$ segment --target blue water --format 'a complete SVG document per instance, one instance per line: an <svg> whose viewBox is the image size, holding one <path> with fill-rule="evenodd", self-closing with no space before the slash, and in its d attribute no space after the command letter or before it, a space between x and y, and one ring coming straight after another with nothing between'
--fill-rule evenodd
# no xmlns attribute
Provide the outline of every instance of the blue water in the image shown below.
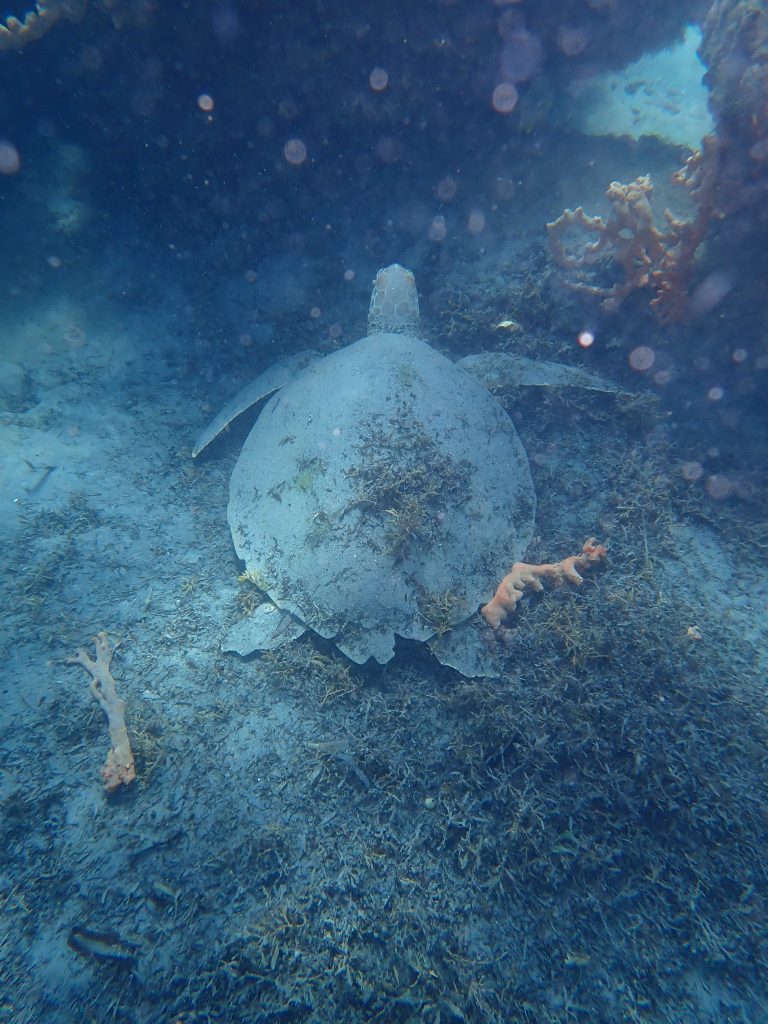
<svg viewBox="0 0 768 1024"><path fill-rule="evenodd" d="M768 188L764 21L733 0L648 7L560 2L182 3L124 0L68 6L50 0L37 23L22 2L0 8L0 309L1 724L0 741L0 1023L234 1024L238 1022L762 1022L768 1019L766 717L767 636L765 198ZM253 473L254 500L273 508L275 543L257 566L237 558L227 514L230 476L258 415L282 417L304 367L365 337L373 277L395 261L415 274L422 338L452 363L475 353L504 353L487 383L504 429L519 439L522 467L476 430L466 388L419 399L425 367L404 361L387 415L368 415L358 380L342 369L326 405L339 413L326 436L302 411ZM356 664L319 630L325 608L342 597L364 637L399 586L409 592L409 616L462 656L399 637L392 657ZM308 349L205 448L193 459L195 439L242 388ZM243 656L226 647L232 629L284 614L272 648ZM473 471L521 481L514 516L481 504ZM515 561L523 596L496 629L479 614ZM338 511L328 445L351 434L353 500ZM522 359L583 370L607 390L523 378ZM264 498L258 486L298 448L308 453ZM348 567L361 543L379 569L361 583ZM479 588L458 564L480 532ZM608 553L588 564L566 561L592 536ZM432 406L440 410L441 437L427 437ZM294 571L288 522L306 568ZM313 573L311 553L340 553Z"/></svg>

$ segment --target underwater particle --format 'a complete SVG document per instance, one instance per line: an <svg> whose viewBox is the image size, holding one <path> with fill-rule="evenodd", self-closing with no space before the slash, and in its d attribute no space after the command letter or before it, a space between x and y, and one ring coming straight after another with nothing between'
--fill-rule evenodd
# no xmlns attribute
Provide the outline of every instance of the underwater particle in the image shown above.
<svg viewBox="0 0 768 1024"><path fill-rule="evenodd" d="M57 255L51 255L47 257L46 261L51 268L55 269L59 269L62 265L62 261Z"/></svg>
<svg viewBox="0 0 768 1024"><path fill-rule="evenodd" d="M588 348L592 346L595 340L595 335L591 330L585 329L580 331L577 338L578 344L583 348Z"/></svg>
<svg viewBox="0 0 768 1024"><path fill-rule="evenodd" d="M9 140L0 140L0 173L6 175L11 175L16 174L19 170L21 165L20 156L16 147Z"/></svg>
<svg viewBox="0 0 768 1024"><path fill-rule="evenodd" d="M467 229L470 235L478 235L485 229L486 223L485 213L480 208L475 208L470 211L467 220Z"/></svg>
<svg viewBox="0 0 768 1024"><path fill-rule="evenodd" d="M354 280L355 276L355 271L350 269L344 270L343 278L345 282L350 282Z"/></svg>
<svg viewBox="0 0 768 1024"><path fill-rule="evenodd" d="M458 188L458 182L450 176L445 176L437 185L435 191L438 198L443 202L449 202L455 198Z"/></svg>
<svg viewBox="0 0 768 1024"><path fill-rule="evenodd" d="M739 348L733 351L732 356L733 361L738 364L742 363L746 361L748 357L748 353L746 349L742 348Z"/></svg>
<svg viewBox="0 0 768 1024"><path fill-rule="evenodd" d="M433 219L429 227L427 232L429 240L435 242L441 242L447 237L447 226L445 218L441 215L437 215Z"/></svg>
<svg viewBox="0 0 768 1024"><path fill-rule="evenodd" d="M500 57L501 75L507 82L527 82L535 78L541 71L543 56L543 48L540 40L535 34L524 28L515 28L504 35L505 40Z"/></svg>
<svg viewBox="0 0 768 1024"><path fill-rule="evenodd" d="M278 104L278 112L281 118L288 121L294 120L298 116L299 110L298 106L295 100L290 97L284 97Z"/></svg>
<svg viewBox="0 0 768 1024"><path fill-rule="evenodd" d="M704 467L699 461L693 460L682 463L680 470L682 476L684 480L691 482L698 480L704 475Z"/></svg>
<svg viewBox="0 0 768 1024"><path fill-rule="evenodd" d="M709 389L707 393L707 397L709 401L720 401L724 396L724 390L722 386L714 386Z"/></svg>
<svg viewBox="0 0 768 1024"><path fill-rule="evenodd" d="M290 165L297 166L301 165L307 159L307 150L305 145L299 138L293 138L286 142L283 150L285 158Z"/></svg>
<svg viewBox="0 0 768 1024"><path fill-rule="evenodd" d="M423 802L425 809L431 810L435 808L436 802L435 798L431 796L426 796Z"/></svg>
<svg viewBox="0 0 768 1024"><path fill-rule="evenodd" d="M207 113L213 111L214 107L214 101L211 95L202 92L197 98L197 104L200 110Z"/></svg>
<svg viewBox="0 0 768 1024"><path fill-rule="evenodd" d="M312 306L309 312L310 318L314 319L318 319L321 317L322 313L321 309L317 306Z"/></svg>
<svg viewBox="0 0 768 1024"><path fill-rule="evenodd" d="M695 625L690 625L686 630L686 637L692 640L697 641L703 639L703 635L699 627Z"/></svg>
<svg viewBox="0 0 768 1024"><path fill-rule="evenodd" d="M732 494L734 487L733 483L729 478L722 474L712 474L706 481L705 488L709 496L715 500L725 500Z"/></svg>
<svg viewBox="0 0 768 1024"><path fill-rule="evenodd" d="M375 149L377 158L384 163L389 164L393 164L397 162L402 158L403 152L403 148L400 141L390 136L384 136L377 141Z"/></svg>
<svg viewBox="0 0 768 1024"><path fill-rule="evenodd" d="M503 82L496 86L493 92L491 102L494 109L499 113L506 114L510 113L515 109L518 99L518 92L514 84L510 82Z"/></svg>
<svg viewBox="0 0 768 1024"><path fill-rule="evenodd" d="M648 346L638 346L629 353L628 361L630 368L639 372L644 372L651 368L655 361L655 353L653 349Z"/></svg>
<svg viewBox="0 0 768 1024"><path fill-rule="evenodd" d="M382 92L388 87L388 73L384 68L376 66L372 69L369 75L369 84L371 89L376 92Z"/></svg>
<svg viewBox="0 0 768 1024"><path fill-rule="evenodd" d="M561 25L558 32L557 39L557 43L558 47L563 54L570 57L576 56L583 52L587 46L589 41L589 36L586 30L580 28L568 27Z"/></svg>

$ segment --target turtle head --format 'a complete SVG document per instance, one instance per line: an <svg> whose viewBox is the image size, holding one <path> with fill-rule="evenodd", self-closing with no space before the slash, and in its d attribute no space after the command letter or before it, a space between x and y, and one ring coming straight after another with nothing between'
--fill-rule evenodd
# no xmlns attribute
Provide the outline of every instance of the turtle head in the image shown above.
<svg viewBox="0 0 768 1024"><path fill-rule="evenodd" d="M414 273L396 263L379 270L373 285L368 320L368 329L370 334L380 333L417 334L419 329L419 305Z"/></svg>

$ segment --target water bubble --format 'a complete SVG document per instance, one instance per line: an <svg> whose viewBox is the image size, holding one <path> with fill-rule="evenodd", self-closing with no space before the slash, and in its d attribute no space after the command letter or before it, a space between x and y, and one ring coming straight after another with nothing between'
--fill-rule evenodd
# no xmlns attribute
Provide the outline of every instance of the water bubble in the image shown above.
<svg viewBox="0 0 768 1024"><path fill-rule="evenodd" d="M703 476L704 470L703 466L699 461L691 460L683 463L680 468L681 474L684 480L691 482L698 480Z"/></svg>
<svg viewBox="0 0 768 1024"><path fill-rule="evenodd" d="M587 46L589 41L589 35L585 29L561 26L558 32L557 41L558 47L564 55L573 57L582 53Z"/></svg>
<svg viewBox="0 0 768 1024"><path fill-rule="evenodd" d="M287 141L283 149L284 155L288 163L294 166L299 166L307 159L307 150L305 145L299 138L294 138Z"/></svg>
<svg viewBox="0 0 768 1024"><path fill-rule="evenodd" d="M369 77L369 84L371 89L376 92L382 92L388 87L388 73L384 68L376 66L371 70Z"/></svg>
<svg viewBox="0 0 768 1024"><path fill-rule="evenodd" d="M427 234L430 241L437 242L442 242L447 235L447 226L445 218L441 215L434 217L428 229Z"/></svg>
<svg viewBox="0 0 768 1024"><path fill-rule="evenodd" d="M637 346L630 354L628 360L630 367L634 370L641 372L646 371L652 367L655 361L655 353L653 349L648 346Z"/></svg>
<svg viewBox="0 0 768 1024"><path fill-rule="evenodd" d="M456 180L449 176L445 176L438 184L435 191L439 199L444 202L450 202L455 196L458 189L458 184Z"/></svg>
<svg viewBox="0 0 768 1024"><path fill-rule="evenodd" d="M706 490L710 497L716 500L724 500L730 496L733 491L733 484L731 480L722 474L713 474L707 480L705 486Z"/></svg>
<svg viewBox="0 0 768 1024"><path fill-rule="evenodd" d="M475 208L469 212L467 220L467 229L470 235L478 235L485 229L486 223L486 218L485 214L481 209Z"/></svg>
<svg viewBox="0 0 768 1024"><path fill-rule="evenodd" d="M513 111L518 101L518 92L515 86L510 82L503 82L495 87L492 96L492 105L495 110L500 113L507 114Z"/></svg>

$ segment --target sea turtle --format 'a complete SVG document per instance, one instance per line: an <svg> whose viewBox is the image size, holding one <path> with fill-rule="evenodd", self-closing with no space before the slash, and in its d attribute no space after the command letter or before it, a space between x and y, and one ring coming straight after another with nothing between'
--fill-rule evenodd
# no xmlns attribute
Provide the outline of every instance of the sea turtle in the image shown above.
<svg viewBox="0 0 768 1024"><path fill-rule="evenodd" d="M394 654L396 636L427 642L439 660L470 676L490 672L478 628L469 624L510 564L521 558L532 538L536 501L527 456L510 417L485 385L501 379L521 384L571 384L614 391L614 387L581 370L499 354L469 356L454 363L419 338L419 307L414 275L396 263L378 272L372 291L367 337L326 356L306 352L279 362L242 390L196 440L195 456L239 413L272 393L253 426L231 475L228 519L234 544L248 575L270 599L233 629L223 647L244 654L280 646L311 628L355 662L387 662Z"/></svg>

